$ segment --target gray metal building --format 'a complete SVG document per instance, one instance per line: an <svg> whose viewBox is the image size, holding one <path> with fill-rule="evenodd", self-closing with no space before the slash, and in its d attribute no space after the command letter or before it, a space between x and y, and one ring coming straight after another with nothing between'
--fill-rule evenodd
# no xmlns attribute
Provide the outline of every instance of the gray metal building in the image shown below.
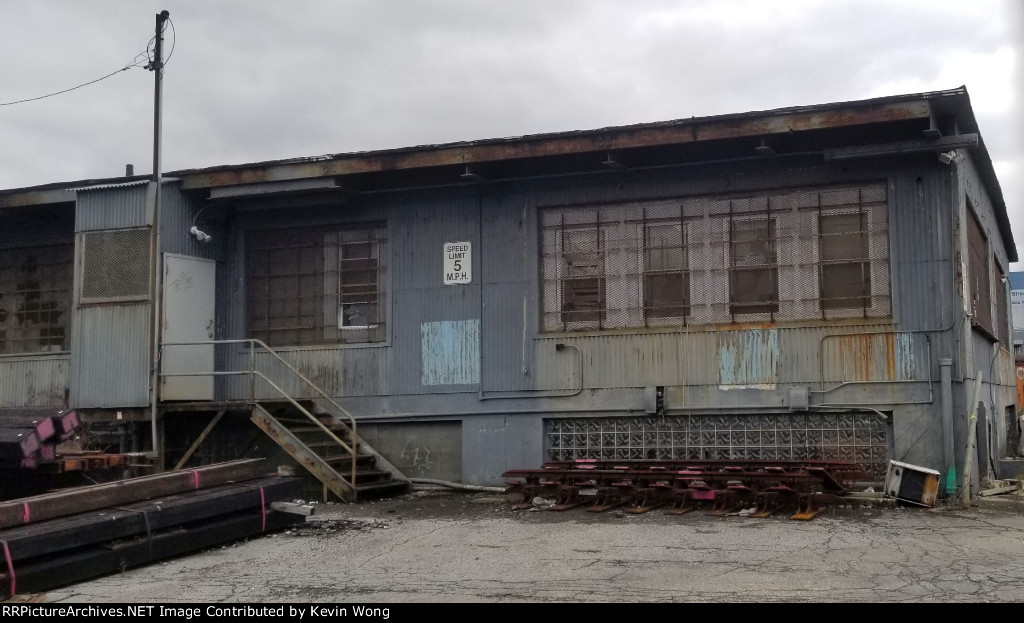
<svg viewBox="0 0 1024 623"><path fill-rule="evenodd" d="M815 459L857 461L881 479L891 459L948 472L965 461L971 396L981 381L976 475L1016 477L1022 466L1006 277L1017 256L1004 199L964 88L947 91L620 127L178 171L166 174L157 203L155 184L144 177L93 180L0 191L0 408L59 405L132 433L130 450L171 455L161 444L176 433L188 443L221 408L247 415L259 400L318 399L313 384L355 417L361 438L404 475L481 484L500 484L503 471L568 458ZM162 382L154 403L152 365L158 358ZM165 345L154 358L154 318ZM198 375L256 370L265 376ZM246 339L259 339L274 352L249 348ZM302 375L287 372L274 353Z"/></svg>

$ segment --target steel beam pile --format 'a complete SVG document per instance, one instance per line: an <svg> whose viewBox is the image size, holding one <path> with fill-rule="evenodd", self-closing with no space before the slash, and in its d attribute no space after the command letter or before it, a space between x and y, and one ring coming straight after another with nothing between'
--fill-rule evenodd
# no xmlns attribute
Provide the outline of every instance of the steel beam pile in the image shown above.
<svg viewBox="0 0 1024 623"><path fill-rule="evenodd" d="M267 475L265 459L251 459L73 489L0 503L0 600L21 593L36 593L226 542L277 530L304 521L301 515L274 510L275 503L294 499L302 490L303 478Z"/></svg>
<svg viewBox="0 0 1024 623"><path fill-rule="evenodd" d="M535 497L550 497L556 502L547 509L557 511L584 506L588 512L601 512L628 505L626 512L642 513L667 505L669 514L684 514L708 505L711 514L721 516L737 512L737 508L753 506L752 517L767 517L789 506L796 507L792 519L811 519L820 513L826 505L842 503L850 483L870 479L870 475L858 464L848 462L806 461L654 460L612 461L585 459L545 463L540 469L519 469L505 472L509 493L520 497L514 508L531 508Z"/></svg>
<svg viewBox="0 0 1024 623"><path fill-rule="evenodd" d="M43 409L5 409L0 414L0 468L36 468L39 464L52 462L57 459L57 445L74 435L80 424L80 419L75 411L63 411Z"/></svg>

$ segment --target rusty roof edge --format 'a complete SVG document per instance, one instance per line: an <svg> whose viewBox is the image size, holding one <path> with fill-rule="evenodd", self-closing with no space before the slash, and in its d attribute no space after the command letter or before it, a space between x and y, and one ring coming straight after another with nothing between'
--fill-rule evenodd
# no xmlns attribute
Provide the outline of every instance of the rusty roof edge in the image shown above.
<svg viewBox="0 0 1024 623"><path fill-rule="evenodd" d="M978 172L990 197L1006 250L1009 262L1017 262L1019 259L1005 201L995 168L980 131L966 89L962 87L965 104L960 110L968 124L967 130L979 135L979 146L971 151L972 155L977 163Z"/></svg>
<svg viewBox="0 0 1024 623"><path fill-rule="evenodd" d="M467 151L478 151L512 145L550 141L592 141L597 137L603 145L599 147L590 146L586 151L642 146L638 144L613 144L615 139L602 136L610 134L624 135L671 130L737 122L788 116L820 114L835 110L880 108L917 101L924 103L937 97L953 97L966 95L963 87L954 90L912 95L891 96L846 102L790 107L769 110L698 117L590 129L486 139L334 154L179 170L168 173L183 178L185 188L200 188L208 182L199 180L204 176L225 172L280 168L282 177L272 175L262 179L275 181L292 178L282 171L288 167L296 167L303 176L315 175L314 171L321 171L320 175L343 175L354 171L338 170L337 162L367 160L378 158L399 158L416 154L434 154L433 162L422 163L418 166L435 166L475 161ZM787 131L783 128L766 122L763 128L745 135L756 135ZM819 127L838 127L851 124L837 116L832 123L821 123ZM923 117L929 113L923 108L910 117ZM721 137L712 136L693 139L698 141ZM249 179L240 179L232 183L251 183ZM675 139L665 142L679 142Z"/></svg>
<svg viewBox="0 0 1024 623"><path fill-rule="evenodd" d="M355 152L228 165L170 171L167 175L183 178L210 172L293 164L322 164L342 158L390 155L418 151L462 149L475 146L505 144L546 139L596 135L612 131L639 130L698 124L713 121L718 122L751 118L810 112L820 112L841 108L858 107L914 101L930 101L961 97L966 100L967 93L964 86L954 89L923 93L876 97L870 99L789 107L759 111L677 119L671 121L653 122L593 129L517 136L503 138L424 145L382 150ZM7 189L0 189L0 208L16 204L4 199L13 195L28 195L50 190L63 190L147 180L152 178L150 174L128 177L95 178L51 183L33 186ZM24 204L18 200L17 205Z"/></svg>

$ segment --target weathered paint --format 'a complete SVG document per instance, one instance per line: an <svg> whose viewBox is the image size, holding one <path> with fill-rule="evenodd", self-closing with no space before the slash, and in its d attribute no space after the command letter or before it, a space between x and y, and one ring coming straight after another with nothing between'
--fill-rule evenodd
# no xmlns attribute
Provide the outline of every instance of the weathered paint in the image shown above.
<svg viewBox="0 0 1024 623"><path fill-rule="evenodd" d="M918 380L914 334L908 333L856 334L831 336L824 341L823 348L828 380L849 381L890 381Z"/></svg>
<svg viewBox="0 0 1024 623"><path fill-rule="evenodd" d="M66 402L66 392L68 385L68 369L70 356L66 354L0 358L0 407L49 407L64 406Z"/></svg>
<svg viewBox="0 0 1024 623"><path fill-rule="evenodd" d="M1016 377L1016 403L1018 412L1024 412L1024 365L1018 363L1015 367Z"/></svg>
<svg viewBox="0 0 1024 623"><path fill-rule="evenodd" d="M721 389L751 388L774 390L778 377L779 348L778 329L747 329L738 331L719 331L719 384Z"/></svg>
<svg viewBox="0 0 1024 623"><path fill-rule="evenodd" d="M480 379L479 362L479 320L473 320L429 322L421 323L421 346L422 368L421 384L425 386L478 384Z"/></svg>
<svg viewBox="0 0 1024 623"><path fill-rule="evenodd" d="M150 335L151 307L147 304L83 306L76 309L73 317L70 398L71 408L106 407L141 407L149 404Z"/></svg>

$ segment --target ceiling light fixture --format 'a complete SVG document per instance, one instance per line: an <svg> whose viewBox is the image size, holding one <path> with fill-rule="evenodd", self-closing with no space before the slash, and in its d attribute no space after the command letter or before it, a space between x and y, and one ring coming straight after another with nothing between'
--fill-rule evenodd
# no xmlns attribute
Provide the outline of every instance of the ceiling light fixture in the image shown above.
<svg viewBox="0 0 1024 623"><path fill-rule="evenodd" d="M619 170L628 168L625 164L613 157L611 153L606 153L606 159L601 163L606 167Z"/></svg>
<svg viewBox="0 0 1024 623"><path fill-rule="evenodd" d="M485 181L487 178L477 173L471 171L467 164L464 173L459 176L465 181L478 182Z"/></svg>
<svg viewBox="0 0 1024 623"><path fill-rule="evenodd" d="M776 155L776 150L772 147L766 144L765 140L762 137L760 145L754 148L756 153L762 156L767 156Z"/></svg>

